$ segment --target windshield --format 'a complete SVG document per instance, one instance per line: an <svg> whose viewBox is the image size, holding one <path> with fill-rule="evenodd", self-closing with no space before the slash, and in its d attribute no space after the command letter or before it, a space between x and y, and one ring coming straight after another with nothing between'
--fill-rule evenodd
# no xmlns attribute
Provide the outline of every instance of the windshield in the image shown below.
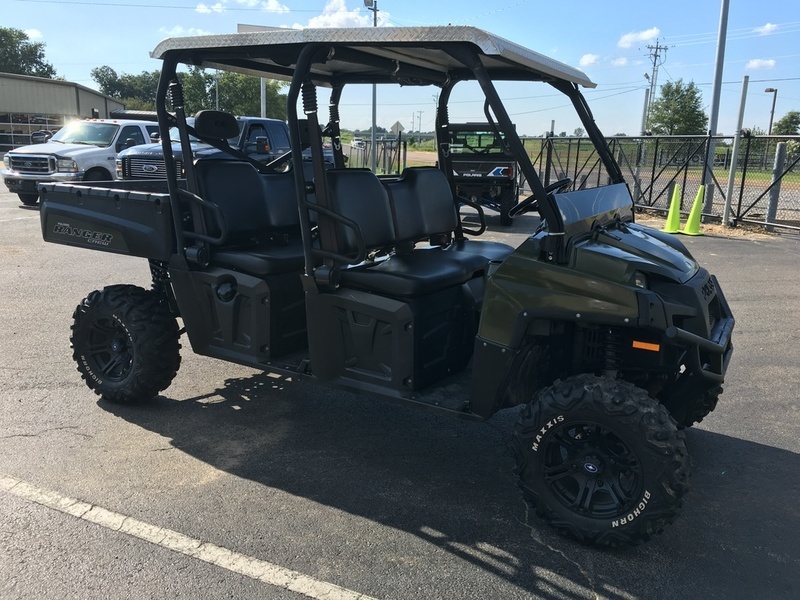
<svg viewBox="0 0 800 600"><path fill-rule="evenodd" d="M75 121L70 123L61 129L53 136L52 141L64 143L72 143L94 145L101 147L106 147L110 145L114 139L119 128L119 124L82 121Z"/></svg>
<svg viewBox="0 0 800 600"><path fill-rule="evenodd" d="M228 144L232 146L237 146L243 127L243 123L241 120L237 120L239 129L239 134L234 137L228 138ZM170 141L178 143L180 142L180 137L178 127L172 127L169 131ZM189 137L191 143L206 143L195 136L191 135ZM187 118L187 123L190 127L194 125L194 117Z"/></svg>

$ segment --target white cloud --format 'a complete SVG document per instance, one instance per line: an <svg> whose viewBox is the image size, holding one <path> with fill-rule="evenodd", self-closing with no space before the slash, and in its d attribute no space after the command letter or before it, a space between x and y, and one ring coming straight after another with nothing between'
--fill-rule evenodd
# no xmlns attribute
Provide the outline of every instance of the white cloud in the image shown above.
<svg viewBox="0 0 800 600"><path fill-rule="evenodd" d="M628 64L628 59L624 57L620 57L612 60L612 65L617 67L621 67L629 65Z"/></svg>
<svg viewBox="0 0 800 600"><path fill-rule="evenodd" d="M753 31L762 35L768 35L774 32L778 29L778 25L770 23L766 23L764 26L758 27L753 30Z"/></svg>
<svg viewBox="0 0 800 600"><path fill-rule="evenodd" d="M588 67L596 64L599 60L599 56L594 54L584 54L579 61L579 65L582 67Z"/></svg>
<svg viewBox="0 0 800 600"><path fill-rule="evenodd" d="M656 27L655 27L639 32L633 32L623 35L618 41L617 46L621 48L631 48L635 43L649 41L655 38L660 34L660 30Z"/></svg>
<svg viewBox="0 0 800 600"><path fill-rule="evenodd" d="M280 3L279 0L268 0L262 3L262 7L265 11L275 13L286 13L290 11L289 7Z"/></svg>
<svg viewBox="0 0 800 600"><path fill-rule="evenodd" d="M36 29L27 29L23 32L28 36L29 40L34 40L41 39L43 36L42 32Z"/></svg>
<svg viewBox="0 0 800 600"><path fill-rule="evenodd" d="M218 2L212 6L207 6L201 2L195 9L196 11L205 15L212 13L225 13L225 6L222 2Z"/></svg>
<svg viewBox="0 0 800 600"><path fill-rule="evenodd" d="M775 68L776 62L774 59L753 59L747 62L745 69L749 70L770 69Z"/></svg>
<svg viewBox="0 0 800 600"><path fill-rule="evenodd" d="M349 11L346 6L345 0L327 0L326 4L321 14L310 19L307 25L296 23L291 27L298 29L306 27L315 28L360 27L373 26L373 14L369 10L358 8ZM378 25L382 26L386 24L390 15L387 11L380 10L378 13Z"/></svg>
<svg viewBox="0 0 800 600"><path fill-rule="evenodd" d="M169 37L195 36L206 35L211 35L211 32L196 28L185 29L179 25L170 29L160 28L159 31Z"/></svg>

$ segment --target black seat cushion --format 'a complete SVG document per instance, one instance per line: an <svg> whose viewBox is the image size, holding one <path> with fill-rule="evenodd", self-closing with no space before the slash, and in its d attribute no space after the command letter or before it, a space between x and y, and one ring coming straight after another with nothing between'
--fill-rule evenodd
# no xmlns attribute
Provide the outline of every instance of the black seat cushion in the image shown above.
<svg viewBox="0 0 800 600"><path fill-rule="evenodd" d="M478 254L465 254L461 257L451 256L441 251L419 251L408 254L395 255L374 264L364 265L342 270L341 275L342 286L365 290L397 297L410 297L426 295L467 281L484 271L487 261Z"/></svg>
<svg viewBox="0 0 800 600"><path fill-rule="evenodd" d="M302 245L299 241L284 246L275 244L269 246L243 250L222 249L213 251L211 264L262 277L267 275L303 271L305 263Z"/></svg>
<svg viewBox="0 0 800 600"><path fill-rule="evenodd" d="M492 262L502 262L515 250L512 246L500 242L466 239L454 240L445 250L461 253L477 254Z"/></svg>

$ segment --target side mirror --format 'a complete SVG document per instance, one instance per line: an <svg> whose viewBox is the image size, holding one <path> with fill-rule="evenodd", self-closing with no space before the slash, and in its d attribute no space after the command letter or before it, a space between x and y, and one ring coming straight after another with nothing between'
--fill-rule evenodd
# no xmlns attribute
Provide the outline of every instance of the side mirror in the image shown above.
<svg viewBox="0 0 800 600"><path fill-rule="evenodd" d="M156 143L160 141L160 133L156 132L154 132L150 134L150 142L152 143Z"/></svg>

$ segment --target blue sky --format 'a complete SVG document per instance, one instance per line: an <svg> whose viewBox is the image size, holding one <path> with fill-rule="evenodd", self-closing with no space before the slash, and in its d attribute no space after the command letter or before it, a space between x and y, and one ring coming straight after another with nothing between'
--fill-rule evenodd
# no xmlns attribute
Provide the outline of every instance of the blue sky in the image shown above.
<svg viewBox="0 0 800 600"><path fill-rule="evenodd" d="M457 2L414 0L378 0L379 26L468 25L482 28L584 70L599 86L585 93L599 125L607 135L621 132L633 135L639 131L645 94L652 65L647 46L657 43L667 47L658 76L658 84L679 79L696 82L702 92L707 112L711 99L722 0L677 0L656 3L626 0L554 2L550 0L461 0ZM286 27L371 26L373 15L357 0L112 0L2 0L3 26L25 30L33 40L45 43L45 55L61 77L94 88L90 69L106 64L121 74L157 70L160 64L148 54L164 37L235 32L238 23ZM793 0L731 0L718 131L729 134L735 130L743 77L750 76L744 126L767 128L774 94L764 92L764 88L778 88L775 121L791 110L800 110L800 15ZM499 89L520 133L540 136L555 119L555 130L571 133L580 124L562 98L535 85L505 84ZM378 124L388 128L397 120L410 130L413 116L415 129L432 130L434 116L432 90L379 90ZM371 92L365 89L344 93L342 118L345 129L369 127ZM451 120L481 120L482 104L467 85L454 98Z"/></svg>

